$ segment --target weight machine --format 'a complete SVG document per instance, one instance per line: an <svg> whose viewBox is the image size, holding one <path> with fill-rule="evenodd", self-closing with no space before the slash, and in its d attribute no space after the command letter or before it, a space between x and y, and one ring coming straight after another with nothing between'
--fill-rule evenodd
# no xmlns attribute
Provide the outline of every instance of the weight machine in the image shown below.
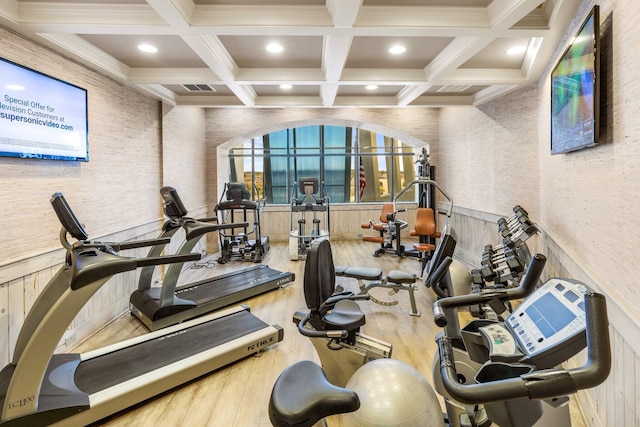
<svg viewBox="0 0 640 427"><path fill-rule="evenodd" d="M266 203L265 199L252 200L252 196L244 183L236 182L225 183L224 190L219 202L214 209L220 224L227 224L239 222L244 224L240 226L219 230L220 255L217 261L222 264L232 260L261 262L269 248L269 237L261 235L260 219ZM254 194L258 194L257 189L254 184ZM226 200L222 200L226 195Z"/></svg>

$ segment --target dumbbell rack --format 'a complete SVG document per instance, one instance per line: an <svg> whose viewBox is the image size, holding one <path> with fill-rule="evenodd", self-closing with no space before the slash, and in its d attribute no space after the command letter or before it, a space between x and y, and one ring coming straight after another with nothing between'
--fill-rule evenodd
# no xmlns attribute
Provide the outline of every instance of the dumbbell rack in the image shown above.
<svg viewBox="0 0 640 427"><path fill-rule="evenodd" d="M487 288L502 289L518 286L520 279L525 274L527 265L531 257L526 241L539 231L537 227L529 218L527 211L518 204L513 209L514 214L507 218L500 218L497 222L499 232L502 238L501 244L494 246L489 244L485 246L480 263L480 268L471 270L472 282L472 293L478 293ZM482 305L475 305L469 307L471 313L474 317L498 319L502 311L500 306Z"/></svg>

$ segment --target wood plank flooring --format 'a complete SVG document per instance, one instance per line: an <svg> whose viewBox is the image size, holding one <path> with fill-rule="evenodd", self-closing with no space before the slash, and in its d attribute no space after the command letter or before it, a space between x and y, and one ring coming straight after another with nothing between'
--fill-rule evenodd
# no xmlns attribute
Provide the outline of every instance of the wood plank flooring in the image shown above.
<svg viewBox="0 0 640 427"><path fill-rule="evenodd" d="M299 334L291 319L294 311L306 309L302 288L304 261L289 261L287 244L275 243L262 263L276 269L295 273L296 281L285 287L245 301L253 313L266 322L283 326L285 333L283 341L265 351L259 356L247 358L169 392L94 424L111 427L136 426L210 426L239 427L270 426L267 410L268 402L273 383L285 367L303 359L318 360L311 342ZM431 315L431 307L435 298L430 290L420 285L416 295L418 309L423 313L421 317L409 316L409 294L403 291L390 297L386 289L376 289L371 292L382 301L398 301L397 305L389 307L366 302L360 304L368 322L362 329L363 333L393 344L393 357L412 365L431 383L432 360L436 349L434 338L439 329L434 325ZM331 241L335 265L379 267L386 272L393 269L419 273L419 262L414 258L399 258L389 255L372 257L377 245L355 241ZM125 314L76 348L80 353L147 332L130 314ZM186 270L181 277L181 283L189 283L251 266L251 263L233 262L221 265L216 262L217 254L213 254L196 263L202 267ZM338 283L353 291L357 291L357 281L339 278ZM340 427L339 417L331 417L328 421L329 426ZM584 425L577 417L574 425Z"/></svg>

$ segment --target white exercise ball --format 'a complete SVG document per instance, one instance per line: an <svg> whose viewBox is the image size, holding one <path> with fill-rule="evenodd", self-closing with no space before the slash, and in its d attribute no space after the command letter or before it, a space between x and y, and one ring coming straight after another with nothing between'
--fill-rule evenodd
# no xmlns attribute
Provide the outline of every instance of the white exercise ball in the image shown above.
<svg viewBox="0 0 640 427"><path fill-rule="evenodd" d="M437 396L429 384L418 371L403 362L392 359L377 359L360 367L347 383L346 388L356 392L360 400L361 406L357 411L340 415L343 427L419 427L444 426L443 414Z"/></svg>
<svg viewBox="0 0 640 427"><path fill-rule="evenodd" d="M460 261L454 260L449 267L449 273L455 296L464 295L468 295L471 291L472 283L472 279L469 271Z"/></svg>

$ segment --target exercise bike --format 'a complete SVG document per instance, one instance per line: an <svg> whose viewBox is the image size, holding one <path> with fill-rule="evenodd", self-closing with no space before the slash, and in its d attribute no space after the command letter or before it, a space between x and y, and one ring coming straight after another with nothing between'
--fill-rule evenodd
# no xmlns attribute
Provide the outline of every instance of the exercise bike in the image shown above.
<svg viewBox="0 0 640 427"><path fill-rule="evenodd" d="M310 338L326 371L330 381L335 385L344 386L352 375L364 364L372 360L391 357L392 345L383 341L375 339L360 333L360 328L366 324L365 315L361 311L356 301L369 299L369 295L356 295L348 291L336 293L335 272L329 239L322 238L311 241L305 264L303 284L305 300L309 312L294 312L293 320L301 334Z"/></svg>
<svg viewBox="0 0 640 427"><path fill-rule="evenodd" d="M434 362L436 389L445 397L447 412L443 418L435 417L432 411L421 418L421 424L396 411L398 423L389 425L436 425L445 422L450 426L487 426L493 422L500 426L570 425L566 396L579 390L597 386L607 378L611 364L606 303L604 296L594 292L585 285L574 280L554 278L535 290L545 262L544 256L536 254L518 288L443 298L434 303L434 321L446 330L437 338L439 352ZM367 422L394 412L394 407L376 402L380 394L361 382L350 380L345 388L331 384L319 366L304 360L285 369L274 385L269 405L270 419L274 426L311 426L328 415L343 414L344 425L371 425ZM528 297L504 322L481 321L482 325L471 326L463 336L457 325L456 307L482 303L494 299L505 301ZM581 367L573 370L555 367L586 347L588 361ZM463 370L466 352L468 360L480 367L467 371ZM444 275L447 267L444 262L434 273ZM423 401L423 407L434 408L433 401ZM377 360L363 366L361 370L374 366ZM390 396L384 396L387 403Z"/></svg>

